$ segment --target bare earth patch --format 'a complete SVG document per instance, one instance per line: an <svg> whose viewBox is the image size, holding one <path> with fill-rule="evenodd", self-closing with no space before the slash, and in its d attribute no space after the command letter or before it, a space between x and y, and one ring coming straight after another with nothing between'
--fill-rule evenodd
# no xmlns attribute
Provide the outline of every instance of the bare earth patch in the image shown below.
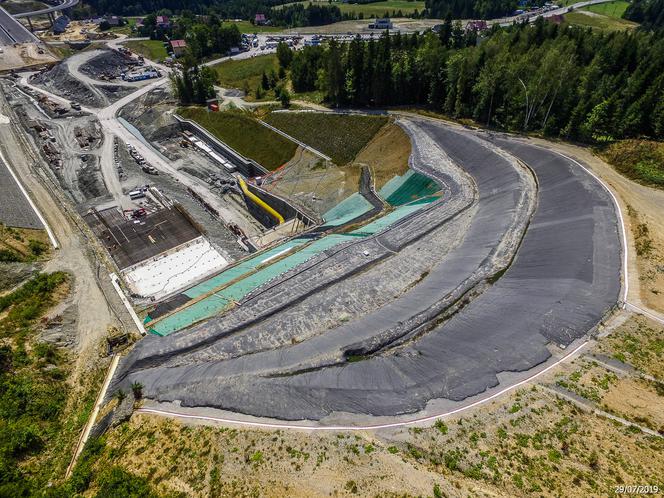
<svg viewBox="0 0 664 498"><path fill-rule="evenodd" d="M621 379L612 387L601 401L607 411L621 415L628 419L642 424L655 430L660 430L664 432L664 410L662 410L663 397L659 395L651 383L643 380L627 379Z"/></svg>

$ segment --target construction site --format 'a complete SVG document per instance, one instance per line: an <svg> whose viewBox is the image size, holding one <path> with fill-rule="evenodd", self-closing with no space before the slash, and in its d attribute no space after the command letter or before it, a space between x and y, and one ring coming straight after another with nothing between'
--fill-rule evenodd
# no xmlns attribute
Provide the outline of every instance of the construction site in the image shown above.
<svg viewBox="0 0 664 498"><path fill-rule="evenodd" d="M191 496L418 496L567 495L563 484L572 482L587 496L601 495L617 483L656 481L661 475L664 421L660 412L664 290L662 192L633 182L597 157L595 149L483 128L474 121L450 122L432 111L407 107L336 108L317 91L294 91L292 68L282 67L276 53L281 40L295 51L324 49L332 38L341 43L375 39L365 19L278 33L272 25L242 36L242 47L198 61L215 74L214 97L189 104L177 90L177 59L163 40L127 37L130 28L101 32L94 20L72 21L63 33L54 33L52 16L59 6L47 4L45 14L0 19L22 43L0 42L6 51L0 59L0 249L2 302L35 288L43 307L29 321L14 321L16 305L0 309L0 331L15 329L12 346L32 359L17 367L40 373L46 387L68 385L67 420L58 434L57 472L63 483L80 483L90 471L95 483L80 495L103 490L106 467L123 466L161 492ZM394 21L406 33L441 21L415 18ZM47 293L27 280L49 274L63 279ZM270 80L291 92L285 104ZM47 396L30 390L30 399L56 399L55 389ZM118 481L129 486L133 477L125 472Z"/></svg>
<svg viewBox="0 0 664 498"><path fill-rule="evenodd" d="M146 334L120 362L106 396L139 381L151 403L207 407L259 417L326 422L341 416L363 421L436 411L498 388L507 371L516 379L559 358L615 307L621 289L620 240L616 212L604 188L563 158L520 142L412 117L345 115L325 113L223 111L219 114L179 108L165 76L171 70L111 42L107 47L79 52L53 67L2 79L3 92L51 175L102 246L140 333ZM329 126L349 128L341 149L321 133ZM217 118L241 131L226 142L219 138ZM245 139L269 143L266 153L246 145ZM537 227L558 225L556 241ZM538 324L532 319L543 314L548 320ZM311 122L307 129L292 124ZM139 72L150 77L133 80Z"/></svg>

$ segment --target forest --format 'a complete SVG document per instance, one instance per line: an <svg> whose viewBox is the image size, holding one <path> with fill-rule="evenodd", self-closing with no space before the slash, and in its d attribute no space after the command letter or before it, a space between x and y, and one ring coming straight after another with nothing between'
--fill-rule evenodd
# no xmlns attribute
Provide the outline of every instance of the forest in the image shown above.
<svg viewBox="0 0 664 498"><path fill-rule="evenodd" d="M269 10L268 16L273 25L290 27L311 26L316 26L330 24L344 20L352 19L352 16L342 14L338 6L330 5L332 6L325 5L321 6L309 4L305 7L303 3L284 6L283 8Z"/></svg>
<svg viewBox="0 0 664 498"><path fill-rule="evenodd" d="M214 13L223 18L235 18L252 19L257 12L265 12L271 7L287 3L290 0L133 0L129 1L123 0L87 0L83 3L79 3L74 9L72 17L80 19L96 15L112 14L127 16L135 16L165 12L169 14L178 14L189 11L198 14Z"/></svg>
<svg viewBox="0 0 664 498"><path fill-rule="evenodd" d="M425 5L428 17L442 19L450 17L454 19L490 19L503 17L510 14L516 10L518 5L518 0L426 0Z"/></svg>
<svg viewBox="0 0 664 498"><path fill-rule="evenodd" d="M134 0L129 2L121 0L87 0L74 8L73 17L78 19L111 13L116 15L133 16L158 13L177 14L189 12L197 14L215 14L222 18L232 18L253 19L256 13L264 13L275 25L292 27L329 24L343 20L355 18L353 14L343 14L335 4L312 5L308 3L292 4L279 8L274 8L290 2L290 0ZM421 12L421 16L442 19L449 17L460 19L480 18L485 19L500 17L514 11L517 7L517 0L425 0L426 9ZM367 0L356 0L350 3L372 3ZM537 0L529 3L543 3L544 0Z"/></svg>
<svg viewBox="0 0 664 498"><path fill-rule="evenodd" d="M477 44L475 36L464 32L459 23L447 22L439 34L382 36L379 40L366 42L357 39L347 44L329 43L327 47L308 47L293 54L289 64L293 88L297 93L321 89L329 105L375 107L400 106L418 106L459 119L471 119L489 127L514 131L536 132L590 143L628 137L664 137L664 35L642 30L604 33L570 26L564 27L540 19L532 25L521 24L502 29L496 27L482 43Z"/></svg>
<svg viewBox="0 0 664 498"><path fill-rule="evenodd" d="M626 10L624 16L624 18L640 23L645 29L655 29L664 27L664 0L632 0Z"/></svg>

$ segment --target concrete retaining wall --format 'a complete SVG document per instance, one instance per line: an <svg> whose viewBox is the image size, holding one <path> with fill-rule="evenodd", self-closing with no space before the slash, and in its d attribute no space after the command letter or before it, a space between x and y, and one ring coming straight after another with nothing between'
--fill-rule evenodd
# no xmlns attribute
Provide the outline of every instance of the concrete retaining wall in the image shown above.
<svg viewBox="0 0 664 498"><path fill-rule="evenodd" d="M266 169L256 162L243 156L232 148L215 137L205 129L193 121L185 119L175 114L174 117L180 124L181 129L195 134L217 153L221 155L235 166L240 173L246 177L262 176L268 173Z"/></svg>

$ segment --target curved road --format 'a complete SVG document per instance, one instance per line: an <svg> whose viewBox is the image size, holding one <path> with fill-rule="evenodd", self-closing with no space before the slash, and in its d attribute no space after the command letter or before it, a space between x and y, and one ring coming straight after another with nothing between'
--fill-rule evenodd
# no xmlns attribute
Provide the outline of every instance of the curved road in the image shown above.
<svg viewBox="0 0 664 498"><path fill-rule="evenodd" d="M18 19L21 18L36 16L64 10L76 6L79 2L79 0L65 0L64 2L58 5L47 8L29 12L25 12L13 15L13 17Z"/></svg>

